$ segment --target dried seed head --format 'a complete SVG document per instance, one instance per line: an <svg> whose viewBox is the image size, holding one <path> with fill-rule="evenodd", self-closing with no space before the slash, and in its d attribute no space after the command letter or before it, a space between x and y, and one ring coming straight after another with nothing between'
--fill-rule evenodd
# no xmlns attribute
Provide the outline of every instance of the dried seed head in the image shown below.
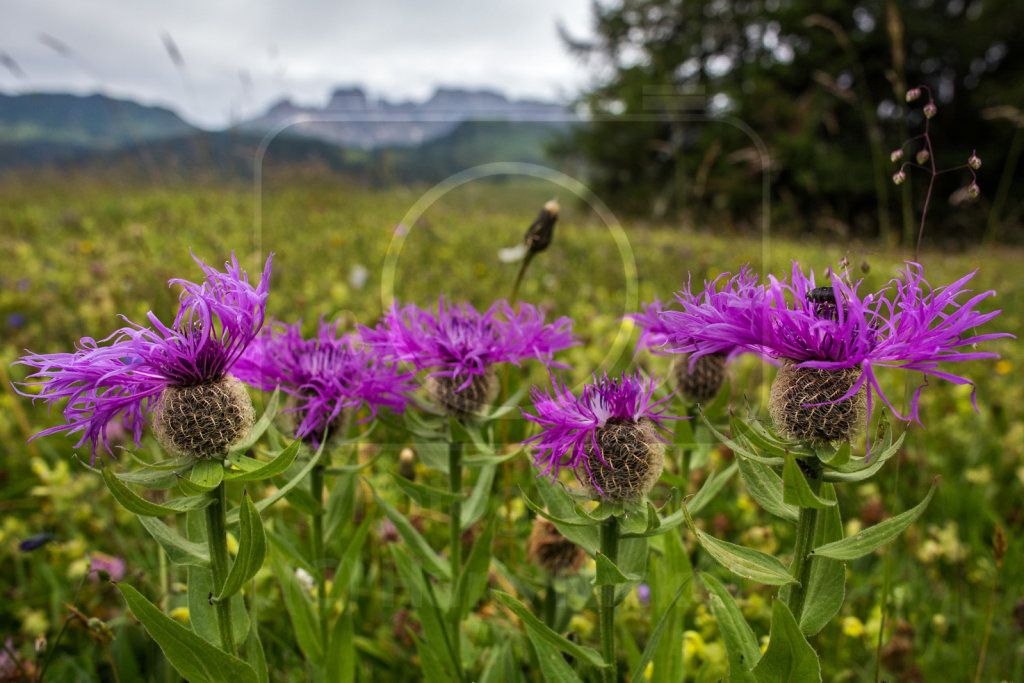
<svg viewBox="0 0 1024 683"><path fill-rule="evenodd" d="M424 387L436 404L449 415L461 417L471 416L478 413L491 404L497 396L498 386L495 367L490 366L483 375L474 375L468 385L460 391L458 390L465 380L463 377L455 378L444 376L428 376Z"/></svg>
<svg viewBox="0 0 1024 683"><path fill-rule="evenodd" d="M675 390L682 398L700 403L705 403L711 401L721 389L725 378L725 355L716 353L702 356L696 360L691 369L688 354L681 354L674 359L670 372L675 381Z"/></svg>
<svg viewBox="0 0 1024 683"><path fill-rule="evenodd" d="M547 249L552 240L554 227L559 215L559 204L553 199L545 203L534 222L529 226L524 237L524 243L529 253L538 253Z"/></svg>
<svg viewBox="0 0 1024 683"><path fill-rule="evenodd" d="M595 500L604 498L616 502L635 502L641 500L654 486L664 469L664 453L663 446L656 433L654 422L647 418L642 418L638 421L626 419L612 418L594 434L600 454L594 451L593 441L586 441L584 449L589 477L585 482Z"/></svg>
<svg viewBox="0 0 1024 683"><path fill-rule="evenodd" d="M415 467L416 453L412 448L408 447L402 449L399 456L399 474L404 478L410 481L414 481L416 473Z"/></svg>
<svg viewBox="0 0 1024 683"><path fill-rule="evenodd" d="M1002 568L1003 564L1004 558L1008 548L1007 538L1003 529L1000 525L996 525L992 541L993 554L998 568Z"/></svg>
<svg viewBox="0 0 1024 683"><path fill-rule="evenodd" d="M190 386L169 385L161 394L154 416L154 430L161 446L170 453L194 459L224 458L229 448L249 433L255 421L255 411L245 387L238 379L228 375L216 380Z"/></svg>
<svg viewBox="0 0 1024 683"><path fill-rule="evenodd" d="M531 533L527 542L527 559L536 564L549 574L553 576L569 576L576 575L586 558L586 554L584 550L564 537L553 522L539 516L535 518Z"/></svg>
<svg viewBox="0 0 1024 683"><path fill-rule="evenodd" d="M847 393L860 377L862 372L861 366L832 370L814 368L796 367L796 361L786 359L779 371L770 391L769 411L775 425L781 434L791 439L821 444L849 440L856 436L866 418L866 394L863 387L852 397L832 403Z"/></svg>

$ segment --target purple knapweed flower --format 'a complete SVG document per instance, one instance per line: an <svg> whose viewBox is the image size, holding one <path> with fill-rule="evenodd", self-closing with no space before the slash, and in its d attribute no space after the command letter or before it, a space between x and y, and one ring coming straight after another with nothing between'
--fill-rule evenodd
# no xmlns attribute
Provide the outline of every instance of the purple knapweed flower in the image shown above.
<svg viewBox="0 0 1024 683"><path fill-rule="evenodd" d="M495 390L494 365L505 362L518 365L523 359L534 358L550 367L561 368L568 367L553 360L554 352L579 344L571 329L572 321L564 316L546 324L544 313L530 304L520 303L517 311L504 300L497 301L483 314L468 303L454 304L441 296L435 309L424 310L411 303L401 307L396 304L386 312L376 328L360 327L363 340L391 360L410 363L418 370L429 370L427 388L434 398L453 413L467 414L476 412L492 400Z"/></svg>
<svg viewBox="0 0 1024 683"><path fill-rule="evenodd" d="M781 360L783 364L772 390L773 418L787 436L821 442L845 439L853 434L851 419L870 416L874 399L881 399L899 420L919 422L918 409L920 393L930 376L972 386L970 379L939 369L939 363L998 357L996 353L973 351L975 343L1012 335L1001 333L978 334L973 330L998 315L999 311L983 313L975 309L980 301L996 293L989 290L960 303L973 272L945 287L932 288L924 278L921 266L911 263L880 291L861 296L858 284L849 285L845 276L829 271L829 286L817 287L812 271L808 276L795 262L788 282L771 277L766 285L742 296L732 295L715 300L683 301L684 311L664 314L671 322L685 328L690 339L680 344L680 349L696 357L729 349L741 349ZM882 391L875 374L876 367L894 367L923 372L926 381L914 391L907 416L899 413ZM801 380L793 376L796 370L803 370Z"/></svg>
<svg viewBox="0 0 1024 683"><path fill-rule="evenodd" d="M382 406L397 412L404 410L408 400L405 393L415 389L411 373L404 373L395 365L385 361L354 334L339 334L337 322L330 323L320 320L315 338L303 339L298 322L294 325L276 324L262 334L251 344L234 370L234 374L242 380L265 391L271 391L278 387L292 399L292 405L285 410L296 414L295 436L317 445L327 428L343 429L348 417L364 405L371 411L370 420Z"/></svg>
<svg viewBox="0 0 1024 683"><path fill-rule="evenodd" d="M708 402L718 394L724 382L726 363L744 350L737 347L725 348L710 354L692 357L679 351L678 347L688 342L687 329L667 314L671 310L656 298L652 303L643 305L643 312L629 315L642 330L637 347L649 349L653 353L665 356L675 356L670 373L673 378L676 390L684 399L700 403ZM735 277L721 276L710 282L705 282L702 289L694 290L689 283L677 295L678 302L685 304L696 305L701 302L715 302L735 298L742 300L757 291L757 276L745 267Z"/></svg>
<svg viewBox="0 0 1024 683"><path fill-rule="evenodd" d="M237 440L247 432L251 422L252 407L244 388L228 374L264 323L272 256L267 259L258 287L253 287L233 254L222 273L193 256L207 277L199 284L175 278L168 283L182 286L179 311L170 327L163 324L151 311L147 315L149 327L131 322L100 342L84 336L73 353L29 354L15 362L37 369L23 385L37 391L20 393L52 405L66 399L63 411L66 423L41 431L32 438L60 432L82 434L76 448L89 442L94 462L98 443L110 452L107 431L110 421L119 417L138 445L149 413L154 412L161 442L178 454L209 458L227 449L226 439ZM201 402L207 415L192 411L189 402ZM226 426L218 417L236 418ZM190 418L195 424L188 429L182 424ZM198 418L215 420L203 424ZM220 429L221 436L211 435Z"/></svg>
<svg viewBox="0 0 1024 683"><path fill-rule="evenodd" d="M534 464L542 468L540 475L556 478L563 467L571 468L579 481L594 494L616 501L636 501L648 493L660 476L664 463L662 444L666 440L657 430L667 431L663 421L674 418L664 415L673 397L653 400L658 378L623 374L618 378L611 378L606 374L585 385L579 398L572 394L561 380L553 380L551 390L532 389L531 395L537 416L524 412L525 418L542 426L541 433L522 442L534 448Z"/></svg>

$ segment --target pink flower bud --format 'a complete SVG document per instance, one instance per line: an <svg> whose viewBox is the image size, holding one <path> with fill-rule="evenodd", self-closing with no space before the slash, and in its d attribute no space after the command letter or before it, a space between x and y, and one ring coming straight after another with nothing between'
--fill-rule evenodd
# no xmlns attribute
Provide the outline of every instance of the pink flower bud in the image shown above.
<svg viewBox="0 0 1024 683"><path fill-rule="evenodd" d="M903 183L906 178L905 171L901 170L893 175L892 179L895 185L899 185Z"/></svg>
<svg viewBox="0 0 1024 683"><path fill-rule="evenodd" d="M916 87L907 91L906 96L906 100L908 103L914 101L920 97L921 93L921 89Z"/></svg>
<svg viewBox="0 0 1024 683"><path fill-rule="evenodd" d="M917 153L916 158L916 162L920 165L924 164L930 159L930 155L927 149L922 149Z"/></svg>
<svg viewBox="0 0 1024 683"><path fill-rule="evenodd" d="M897 162L903 158L903 149L898 149L891 152L890 158L893 163Z"/></svg>
<svg viewBox="0 0 1024 683"><path fill-rule="evenodd" d="M937 113L937 108L934 102L930 102L923 107L923 112L926 118L930 119L934 117Z"/></svg>
<svg viewBox="0 0 1024 683"><path fill-rule="evenodd" d="M980 194L980 189L977 183L972 182L967 188L967 192L968 196L972 199L976 199Z"/></svg>
<svg viewBox="0 0 1024 683"><path fill-rule="evenodd" d="M972 154L968 161L968 165L971 169L976 170L980 169L982 162L980 158L975 155L977 154Z"/></svg>

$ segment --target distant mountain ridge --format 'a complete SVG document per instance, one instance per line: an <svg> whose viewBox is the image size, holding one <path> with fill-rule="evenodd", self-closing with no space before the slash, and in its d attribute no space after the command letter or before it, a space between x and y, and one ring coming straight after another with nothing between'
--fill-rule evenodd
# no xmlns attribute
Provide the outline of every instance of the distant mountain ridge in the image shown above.
<svg viewBox="0 0 1024 683"><path fill-rule="evenodd" d="M194 133L198 130L169 109L142 105L134 101L114 98L100 94L83 96L61 93L37 93L14 95L0 93L0 143L66 144L80 148L109 149L150 140L175 137Z"/></svg>
<svg viewBox="0 0 1024 683"><path fill-rule="evenodd" d="M428 99L421 103L409 101L392 102L383 98L371 99L361 87L336 88L325 107L300 107L285 99L271 106L266 113L239 125L243 131L260 132L277 132L315 138L343 146L367 150L383 147L415 147L447 135L464 122L474 120L517 121L555 124L563 124L573 119L571 110L560 104L529 99L513 100L496 91L440 88Z"/></svg>

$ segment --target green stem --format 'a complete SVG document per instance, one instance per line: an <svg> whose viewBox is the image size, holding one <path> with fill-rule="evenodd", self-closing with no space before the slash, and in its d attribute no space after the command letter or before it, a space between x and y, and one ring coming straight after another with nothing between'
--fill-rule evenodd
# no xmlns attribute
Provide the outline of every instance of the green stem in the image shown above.
<svg viewBox="0 0 1024 683"><path fill-rule="evenodd" d="M798 517L793 561L789 572L799 581L799 585L792 585L788 596L787 605L797 622L799 623L809 582L813 559L810 554L813 549L813 542L818 519L818 509L801 507ZM821 475L821 464L815 457L801 462L803 470L812 491L817 495L820 491L822 482Z"/></svg>
<svg viewBox="0 0 1024 683"><path fill-rule="evenodd" d="M449 520L450 543L449 556L452 575L451 592L451 602L449 615L453 654L461 675L461 607L458 603L458 584L461 571L461 557L462 457L463 443L452 440L449 447L449 490L455 496L450 505Z"/></svg>
<svg viewBox="0 0 1024 683"><path fill-rule="evenodd" d="M512 292L509 301L510 304L514 304L517 300L519 288L526 270L529 264L532 260L536 252L528 252L524 257L522 261L513 285Z"/></svg>
<svg viewBox="0 0 1024 683"><path fill-rule="evenodd" d="M205 509L207 537L211 562L212 595L219 595L228 573L228 553L226 537L226 492L225 485L222 481L210 494L215 501ZM234 642L230 609L230 599L215 602L216 617L223 650L232 655L237 654Z"/></svg>
<svg viewBox="0 0 1024 683"><path fill-rule="evenodd" d="M602 654L605 664L602 674L602 680L606 683L615 683L617 670L615 652L614 618L615 600L615 585L605 585L600 587L600 600L599 605ZM600 552L613 563L617 562L619 534L618 518L611 514L600 526Z"/></svg>
<svg viewBox="0 0 1024 683"><path fill-rule="evenodd" d="M328 646L328 636L326 582L326 559L324 549L323 526L323 511L321 506L320 512L312 517L311 530L312 554L316 570L318 619L323 650L326 654ZM311 495L318 505L322 506L323 498L325 466L319 464L314 467L310 477Z"/></svg>
<svg viewBox="0 0 1024 683"><path fill-rule="evenodd" d="M544 623L553 630L557 630L555 623L557 608L557 595L555 590L553 577L548 575L545 592L545 597L543 605L543 615Z"/></svg>

